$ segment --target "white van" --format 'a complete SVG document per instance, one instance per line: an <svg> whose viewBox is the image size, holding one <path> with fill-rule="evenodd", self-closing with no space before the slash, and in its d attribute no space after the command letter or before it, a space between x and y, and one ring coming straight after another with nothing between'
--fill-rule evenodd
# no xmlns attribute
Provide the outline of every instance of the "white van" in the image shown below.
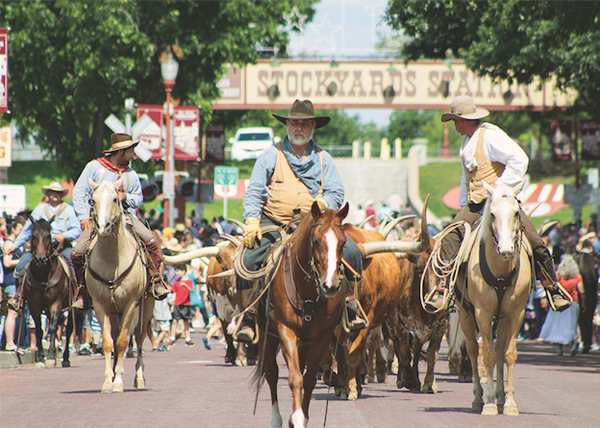
<svg viewBox="0 0 600 428"><path fill-rule="evenodd" d="M235 137L230 139L229 141L232 145L231 152L231 159L237 161L249 159L255 159L265 150L273 144L277 144L282 140L278 137L274 137L273 130L269 127L250 127L246 128L242 128L237 131Z"/></svg>

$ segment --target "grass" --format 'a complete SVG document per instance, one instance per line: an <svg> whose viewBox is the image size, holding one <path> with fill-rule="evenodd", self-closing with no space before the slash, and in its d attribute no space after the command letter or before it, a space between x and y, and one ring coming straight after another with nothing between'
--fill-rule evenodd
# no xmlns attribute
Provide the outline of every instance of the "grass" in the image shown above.
<svg viewBox="0 0 600 428"><path fill-rule="evenodd" d="M459 185L461 173L460 162L431 163L421 167L419 172L420 192L423 199L427 193L431 193L430 204L430 210L439 217L451 217L458 212L447 208L443 203L442 198L451 189ZM58 171L52 162L14 162L12 167L8 171L8 184L25 184L27 191L26 199L28 207L32 209L42 201L43 197L41 188L53 181L65 182L67 177ZM531 177L531 182L538 183L574 183L574 164L558 164L531 162L528 173ZM545 219L559 220L562 224L572 222L572 209L568 207L558 211L549 217L535 217L531 219L538 228ZM223 200L216 200L211 204L204 204L204 218L211 220L215 217L223 215ZM242 200L231 198L228 202L228 217L242 220L243 215ZM240 169L239 179L249 179L255 161L250 161L228 162L229 166L236 166ZM158 207L161 201L157 200L143 205L147 212ZM585 222L589 218L592 206L587 205L583 207L582 218ZM186 203L186 217L195 209L195 203ZM585 182L585 175L582 171L581 176ZM65 202L70 202L70 198L65 198Z"/></svg>

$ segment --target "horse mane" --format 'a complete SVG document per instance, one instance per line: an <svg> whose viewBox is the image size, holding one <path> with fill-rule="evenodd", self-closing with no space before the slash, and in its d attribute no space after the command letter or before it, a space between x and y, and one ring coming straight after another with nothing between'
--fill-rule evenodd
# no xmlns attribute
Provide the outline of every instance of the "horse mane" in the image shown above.
<svg viewBox="0 0 600 428"><path fill-rule="evenodd" d="M42 219L35 221L32 218L32 232L39 229L43 232L51 233L51 226L50 222L45 219Z"/></svg>

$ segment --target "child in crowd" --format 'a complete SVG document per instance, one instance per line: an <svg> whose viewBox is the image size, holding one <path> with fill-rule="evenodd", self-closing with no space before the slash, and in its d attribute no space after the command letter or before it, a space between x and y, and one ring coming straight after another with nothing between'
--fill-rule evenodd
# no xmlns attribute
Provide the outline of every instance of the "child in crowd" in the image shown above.
<svg viewBox="0 0 600 428"><path fill-rule="evenodd" d="M175 296L173 311L173 324L171 330L171 337L169 343L170 346L174 344L177 331L177 324L178 320L182 320L184 325L184 334L186 338L186 346L196 346L190 337L190 322L193 316L190 301L190 294L193 290L193 283L191 279L187 278L186 273L186 265L182 263L174 266L178 279L173 283L172 290Z"/></svg>
<svg viewBox="0 0 600 428"><path fill-rule="evenodd" d="M155 324L154 326L158 334L155 340L157 346L155 349L159 351L167 351L170 349L164 340L171 329L171 324L172 316L169 303L169 299L164 299L162 300L155 300L153 312L153 316ZM167 284L167 288L171 290L171 287Z"/></svg>

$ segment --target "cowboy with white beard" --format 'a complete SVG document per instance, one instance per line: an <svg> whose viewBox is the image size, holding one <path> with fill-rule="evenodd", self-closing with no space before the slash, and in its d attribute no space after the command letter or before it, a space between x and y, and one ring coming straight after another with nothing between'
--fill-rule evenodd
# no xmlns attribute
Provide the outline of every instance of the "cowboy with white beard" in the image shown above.
<svg viewBox="0 0 600 428"><path fill-rule="evenodd" d="M285 226L307 214L315 200L321 209L340 209L344 199L344 186L331 156L316 145L312 139L314 130L323 127L330 121L330 117L315 117L312 103L308 100L303 101L297 100L291 106L289 116L285 117L272 114L275 118L287 126L287 135L282 142L272 146L260 155L255 164L243 202L246 229L243 236L244 244L248 249L243 260L244 267L252 272L261 268L267 249L281 236L278 232L261 233L261 227L272 226ZM362 252L347 235L342 257L352 266L352 270L345 268L345 275L350 285L346 298L351 330L356 330L366 327L366 322L357 315L357 306L352 288L359 287L362 270ZM256 308L251 308L246 313L235 339L242 342L251 342L255 339L254 322ZM250 304L253 282L241 279L238 275L237 280L238 299L242 308Z"/></svg>

